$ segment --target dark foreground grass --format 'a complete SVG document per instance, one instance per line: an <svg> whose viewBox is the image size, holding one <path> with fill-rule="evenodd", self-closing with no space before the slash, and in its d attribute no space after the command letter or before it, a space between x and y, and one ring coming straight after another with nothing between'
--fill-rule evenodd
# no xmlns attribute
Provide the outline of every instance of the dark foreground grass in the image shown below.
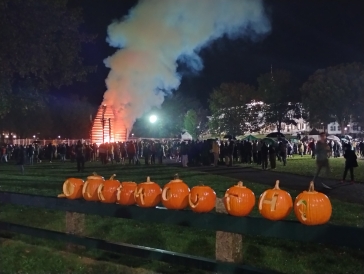
<svg viewBox="0 0 364 274"><path fill-rule="evenodd" d="M293 157L287 159L287 164L285 167L281 162L277 162L277 168L274 170L277 172L285 172L293 174L301 175L306 176L313 177L316 171L316 160L311 158L311 156L305 155L303 157L296 155ZM329 158L330 169L330 173L325 175L324 171L321 172L320 177L338 180L342 179L345 163L345 159L342 157L338 158ZM364 159L358 158L358 167L354 169L355 181L358 182L364 183ZM350 175L348 172L346 179L350 181ZM253 164L252 167L261 168Z"/></svg>
<svg viewBox="0 0 364 274"><path fill-rule="evenodd" d="M178 172L181 178L191 186L201 183L213 187L218 197L222 197L226 189L237 182L233 179L221 176L214 176L199 172L191 172L186 169L158 166L151 167L139 166L101 166L97 163L88 164L88 171L80 174L76 172L73 164L49 163L26 168L26 174L21 176L15 166L0 166L0 190L55 196L61 192L63 181L68 177L78 176L84 178L93 171L107 177L114 173L118 174L118 179L122 181L132 180L138 182L145 181L146 175L163 186ZM266 268L287 273L358 273L364 266L364 252L360 250L349 249L266 238L245 236L243 241L244 263L260 268ZM87 216L84 235L100 238L111 241L129 243L152 247L206 257L213 258L215 250L215 232L181 227L96 216ZM21 263L10 267L7 263L6 273L13 273L21 270L26 273L32 272L22 269L33 262L39 262L32 273L51 272L50 268L54 266L57 272L93 273L88 264L78 258L91 258L97 268L100 261L109 261L138 268L143 268L162 273L192 273L192 270L165 264L91 250L76 250L71 253L64 253L59 260L68 260L65 265L73 264L78 266L77 270L63 268L54 263L52 258L48 259L45 253L51 254L56 250L65 250L65 244L30 238L22 235L2 234L3 238L11 239L10 243L1 245L1 257L10 262L19 252ZM59 212L8 205L1 205L0 220L60 231L64 231L65 225L65 212ZM333 215L330 223L364 227L364 206L332 200L333 208ZM257 197L268 187L251 182L245 182L247 186L253 190ZM114 269L115 265L109 264L103 273L118 273ZM31 244L33 251L25 254L21 246ZM293 190L288 190L294 198L298 193ZM259 216L256 207L251 216ZM288 219L296 219L292 213Z"/></svg>

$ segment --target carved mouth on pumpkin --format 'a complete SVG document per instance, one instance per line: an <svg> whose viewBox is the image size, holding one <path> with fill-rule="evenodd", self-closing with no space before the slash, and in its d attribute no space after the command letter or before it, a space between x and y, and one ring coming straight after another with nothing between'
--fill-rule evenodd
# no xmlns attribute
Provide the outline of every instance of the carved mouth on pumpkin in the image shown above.
<svg viewBox="0 0 364 274"><path fill-rule="evenodd" d="M144 190L145 189L141 188L139 190L134 192L135 196L134 195L135 199L139 197L140 197L141 203L142 204L144 205L144 197L145 195Z"/></svg>

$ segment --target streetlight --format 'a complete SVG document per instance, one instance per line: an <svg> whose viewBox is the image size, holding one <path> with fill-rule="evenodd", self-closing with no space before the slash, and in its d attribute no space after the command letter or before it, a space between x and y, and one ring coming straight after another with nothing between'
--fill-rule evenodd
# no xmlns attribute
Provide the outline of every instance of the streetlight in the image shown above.
<svg viewBox="0 0 364 274"><path fill-rule="evenodd" d="M62 136L58 136L59 140L61 137Z"/></svg>
<svg viewBox="0 0 364 274"><path fill-rule="evenodd" d="M35 134L34 136L33 134L33 138L36 138Z"/></svg>
<svg viewBox="0 0 364 274"><path fill-rule="evenodd" d="M150 123L155 123L157 120L157 116L155 115L151 115L149 118Z"/></svg>

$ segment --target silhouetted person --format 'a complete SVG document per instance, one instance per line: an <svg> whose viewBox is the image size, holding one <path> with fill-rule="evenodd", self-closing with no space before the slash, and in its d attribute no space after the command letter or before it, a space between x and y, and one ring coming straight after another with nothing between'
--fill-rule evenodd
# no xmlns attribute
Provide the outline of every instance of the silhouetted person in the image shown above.
<svg viewBox="0 0 364 274"><path fill-rule="evenodd" d="M83 145L80 140L77 142L76 149L76 154L77 168L78 172L82 171L84 170L85 158L85 149Z"/></svg>
<svg viewBox="0 0 364 274"><path fill-rule="evenodd" d="M350 171L351 180L352 184L354 181L354 167L358 167L357 158L357 157L354 151L352 150L350 145L345 145L345 148L344 157L346 161L345 162L345 167L343 175L343 179L342 182L344 182L346 178L348 170L349 171Z"/></svg>

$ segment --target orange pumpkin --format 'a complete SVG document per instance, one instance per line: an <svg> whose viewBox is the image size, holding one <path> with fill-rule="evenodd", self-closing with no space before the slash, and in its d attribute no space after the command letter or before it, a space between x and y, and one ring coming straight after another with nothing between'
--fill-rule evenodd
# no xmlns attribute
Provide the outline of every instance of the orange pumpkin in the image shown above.
<svg viewBox="0 0 364 274"><path fill-rule="evenodd" d="M279 188L279 182L277 179L274 189L269 189L262 193L259 200L259 211L262 216L267 219L274 221L281 220L285 218L289 215L292 210L293 206L293 202L291 197L289 193Z"/></svg>
<svg viewBox="0 0 364 274"><path fill-rule="evenodd" d="M243 182L239 181L238 184L232 187L227 190L223 199L224 204L225 208L230 215L241 217L246 216L250 214L255 204L255 196L253 192L247 187L243 186Z"/></svg>
<svg viewBox="0 0 364 274"><path fill-rule="evenodd" d="M82 197L82 190L84 182L82 179L76 178L69 178L64 182L63 187L63 194L59 194L58 197L61 198L74 199L78 199Z"/></svg>
<svg viewBox="0 0 364 274"><path fill-rule="evenodd" d="M88 201L97 201L99 200L98 193L98 187L105 181L103 177L98 175L95 173L93 173L93 175L87 177L87 179L83 186L82 193L84 199Z"/></svg>
<svg viewBox="0 0 364 274"><path fill-rule="evenodd" d="M178 210L186 208L188 205L188 198L190 191L189 187L180 179L178 178L178 174L176 174L175 179L166 184L163 189L162 194L162 204L168 209L176 209Z"/></svg>
<svg viewBox="0 0 364 274"><path fill-rule="evenodd" d="M114 180L114 178L116 175L117 174L113 174L110 178L111 179L107 180L100 184L97 191L99 200L100 201L103 203L115 203L117 198L116 196L117 192L117 190L120 186L120 182L118 180Z"/></svg>
<svg viewBox="0 0 364 274"><path fill-rule="evenodd" d="M137 205L141 207L154 207L158 205L160 203L162 190L159 185L154 182L150 182L150 177L147 177L147 181L142 183L138 184L136 189L134 192L134 198Z"/></svg>
<svg viewBox="0 0 364 274"><path fill-rule="evenodd" d="M122 182L117 191L117 203L121 204L122 205L131 205L135 204L134 193L136 189L137 185L135 182Z"/></svg>
<svg viewBox="0 0 364 274"><path fill-rule="evenodd" d="M294 211L297 218L302 224L309 225L319 225L327 223L330 219L332 212L332 207L331 203L329 199L325 194L318 192L314 190L314 183L310 181L309 191L304 191L299 194L295 200L294 207Z"/></svg>
<svg viewBox="0 0 364 274"><path fill-rule="evenodd" d="M193 212L200 213L205 213L209 212L215 207L216 201L216 194L214 190L210 187L201 185L203 186L196 186L192 188L190 193L189 196L189 204Z"/></svg>

